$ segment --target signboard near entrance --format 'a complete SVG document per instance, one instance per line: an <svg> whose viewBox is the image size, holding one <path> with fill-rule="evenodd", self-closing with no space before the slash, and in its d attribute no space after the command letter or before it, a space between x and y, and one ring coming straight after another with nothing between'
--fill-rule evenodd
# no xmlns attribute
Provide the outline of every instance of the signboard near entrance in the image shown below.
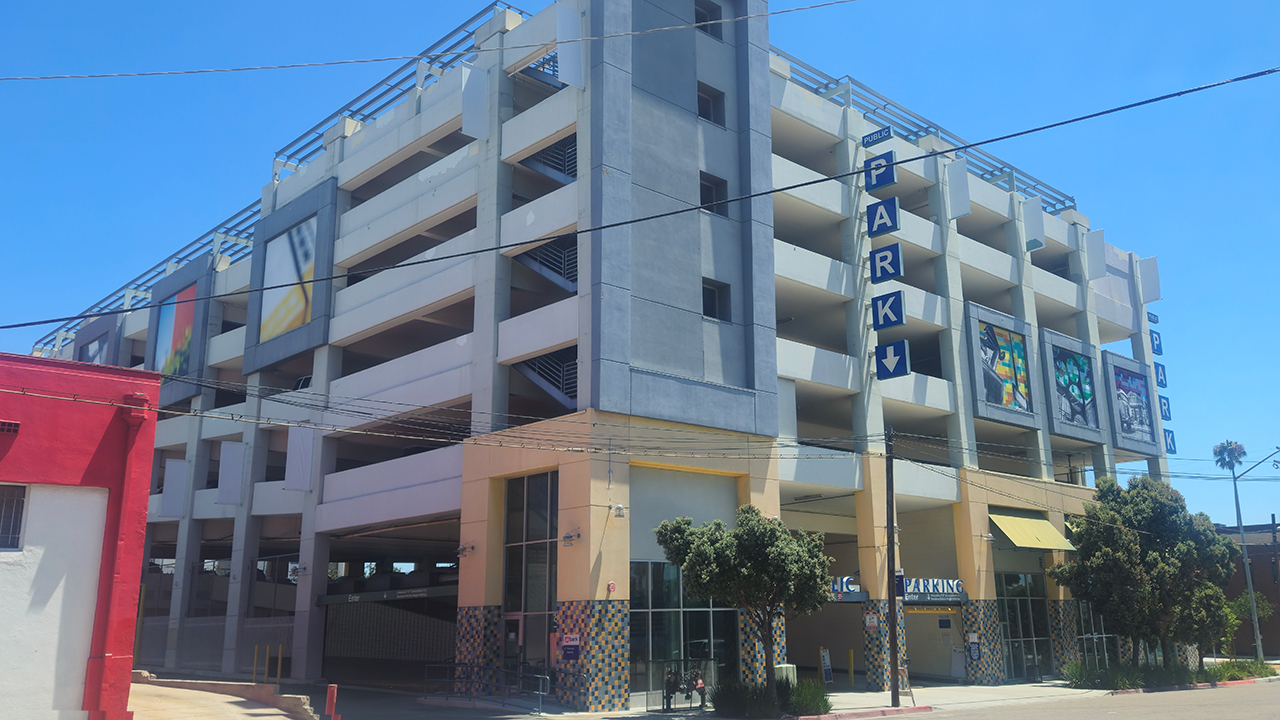
<svg viewBox="0 0 1280 720"><path fill-rule="evenodd" d="M939 603L962 602L968 599L962 581L954 579L934 579L906 578L905 583L904 601L910 603Z"/></svg>
<svg viewBox="0 0 1280 720"><path fill-rule="evenodd" d="M581 646L580 635L574 634L564 634L562 644L562 655L564 660L569 661L576 661L580 659L580 654Z"/></svg>
<svg viewBox="0 0 1280 720"><path fill-rule="evenodd" d="M836 602L864 602L869 598L869 594L861 589L856 577L852 576L832 577L832 593Z"/></svg>
<svg viewBox="0 0 1280 720"><path fill-rule="evenodd" d="M824 684L833 684L833 674L829 650L825 648L820 648L820 659L822 676Z"/></svg>

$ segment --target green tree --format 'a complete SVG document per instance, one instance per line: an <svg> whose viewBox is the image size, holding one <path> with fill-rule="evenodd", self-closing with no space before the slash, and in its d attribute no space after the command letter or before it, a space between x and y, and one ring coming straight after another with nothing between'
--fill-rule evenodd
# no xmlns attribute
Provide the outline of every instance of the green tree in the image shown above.
<svg viewBox="0 0 1280 720"><path fill-rule="evenodd" d="M654 531L668 561L682 568L684 590L689 597L699 600L716 599L738 608L748 620L751 632L764 650L767 687L776 691L774 661L775 646L773 629L775 618L810 614L832 599L828 567L833 560L824 554L824 534L791 533L778 518L766 519L756 506L746 505L738 509L735 527L731 529L718 519L695 528L688 517L663 522Z"/></svg>
<svg viewBox="0 0 1280 720"><path fill-rule="evenodd" d="M1235 620L1224 635L1223 642L1226 646L1228 655L1235 658L1235 646L1236 636L1241 626L1246 619L1251 619L1251 611L1248 591L1242 591L1241 593L1227 602L1229 609L1235 615ZM1260 621L1270 618L1275 611L1275 607L1271 602L1261 595L1255 595L1257 603L1257 613Z"/></svg>
<svg viewBox="0 0 1280 720"><path fill-rule="evenodd" d="M1159 640L1165 657L1172 658L1174 640L1193 641L1203 636L1197 618L1224 620L1213 609L1212 593L1202 586L1224 587L1233 572L1238 549L1227 539L1217 534L1206 514L1188 514L1184 498L1168 484L1145 477L1133 478L1124 489L1112 478L1099 479L1094 503L1087 504L1085 518L1071 520L1079 557L1048 570L1052 578L1071 589L1074 595L1096 607L1117 632L1136 641ZM1193 610L1199 592L1200 613Z"/></svg>
<svg viewBox="0 0 1280 720"><path fill-rule="evenodd" d="M1211 649L1231 640L1240 624L1239 617L1234 611L1221 588L1211 583L1201 582L1194 590L1188 602L1177 609L1174 624L1180 637L1186 642L1197 643L1200 649L1199 658L1199 669L1204 671L1204 656Z"/></svg>

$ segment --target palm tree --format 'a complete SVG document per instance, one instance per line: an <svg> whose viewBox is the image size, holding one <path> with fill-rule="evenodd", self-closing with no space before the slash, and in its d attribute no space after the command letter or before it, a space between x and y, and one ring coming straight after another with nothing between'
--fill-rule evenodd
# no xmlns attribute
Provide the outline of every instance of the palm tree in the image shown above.
<svg viewBox="0 0 1280 720"><path fill-rule="evenodd" d="M1219 467L1229 470L1232 475L1238 527L1243 555L1243 567L1249 594L1254 633L1256 659L1262 661L1263 657L1251 568L1246 540L1243 529L1239 498L1237 477L1235 468L1242 463L1247 454L1243 445L1230 440L1225 441L1214 446L1213 451L1215 462Z"/></svg>
<svg viewBox="0 0 1280 720"><path fill-rule="evenodd" d="M1247 454L1243 445L1230 440L1226 440L1223 442L1214 446L1213 451L1214 459L1217 466L1232 472L1234 478L1234 468L1240 465Z"/></svg>

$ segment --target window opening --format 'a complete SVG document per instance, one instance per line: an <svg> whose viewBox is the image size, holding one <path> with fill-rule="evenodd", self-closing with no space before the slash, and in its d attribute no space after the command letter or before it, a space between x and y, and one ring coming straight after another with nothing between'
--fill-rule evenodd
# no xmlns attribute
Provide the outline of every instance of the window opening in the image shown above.
<svg viewBox="0 0 1280 720"><path fill-rule="evenodd" d="M728 205L724 202L728 197L727 181L706 173L700 173L700 204L706 210L722 216L728 217Z"/></svg>
<svg viewBox="0 0 1280 720"><path fill-rule="evenodd" d="M701 23L714 22L722 19L722 9L719 4L710 0L695 0L694 7L694 15L695 23ZM698 30L717 39L722 39L722 24L698 25Z"/></svg>
<svg viewBox="0 0 1280 720"><path fill-rule="evenodd" d="M698 82L698 113L699 117L721 126L725 126L725 97L724 93L706 84Z"/></svg>
<svg viewBox="0 0 1280 720"><path fill-rule="evenodd" d="M553 471L506 480L505 564L503 580L504 639L503 662L510 670L529 665L536 671L555 667L554 656L558 646L557 599L557 559L560 540L558 521L558 472Z"/></svg>
<svg viewBox="0 0 1280 720"><path fill-rule="evenodd" d="M0 486L0 549L20 549L22 520L25 502L25 486Z"/></svg>
<svg viewBox="0 0 1280 720"><path fill-rule="evenodd" d="M703 313L704 317L727 322L731 320L730 314L729 285L707 278L703 278Z"/></svg>

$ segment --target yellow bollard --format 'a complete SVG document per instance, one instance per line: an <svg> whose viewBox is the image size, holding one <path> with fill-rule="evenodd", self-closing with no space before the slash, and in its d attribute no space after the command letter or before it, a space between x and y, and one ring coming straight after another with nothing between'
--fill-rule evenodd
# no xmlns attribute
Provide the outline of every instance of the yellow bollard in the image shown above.
<svg viewBox="0 0 1280 720"><path fill-rule="evenodd" d="M255 644L254 651L254 658L252 676L252 682L256 684L257 678L257 673L259 654L259 646Z"/></svg>
<svg viewBox="0 0 1280 720"><path fill-rule="evenodd" d="M848 650L848 685L851 690L854 686L854 652L852 648Z"/></svg>
<svg viewBox="0 0 1280 720"><path fill-rule="evenodd" d="M276 685L279 686L280 684L281 673L282 659L282 644L278 644L277 651L277 670Z"/></svg>
<svg viewBox="0 0 1280 720"><path fill-rule="evenodd" d="M269 676L270 656L270 645L265 643L265 648L266 656L263 669L264 669L263 679L263 683L267 682Z"/></svg>

